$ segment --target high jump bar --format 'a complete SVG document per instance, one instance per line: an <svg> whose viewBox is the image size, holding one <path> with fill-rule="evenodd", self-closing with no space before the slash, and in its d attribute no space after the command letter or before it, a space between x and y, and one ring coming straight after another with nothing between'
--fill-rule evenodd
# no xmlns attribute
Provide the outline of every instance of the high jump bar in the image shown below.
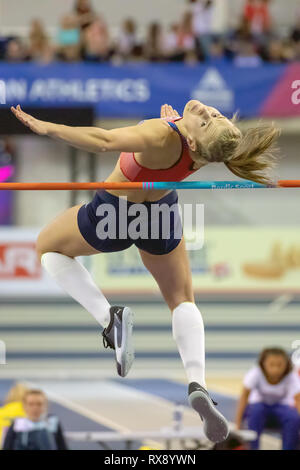
<svg viewBox="0 0 300 470"><path fill-rule="evenodd" d="M300 188L300 180L279 180L270 185L265 185L245 180L239 181L201 181L179 182L44 182L35 182L31 183L21 182L12 182L0 183L0 190L86 190L134 190L138 189L147 190L151 189L158 190L191 189L252 189L275 188Z"/></svg>

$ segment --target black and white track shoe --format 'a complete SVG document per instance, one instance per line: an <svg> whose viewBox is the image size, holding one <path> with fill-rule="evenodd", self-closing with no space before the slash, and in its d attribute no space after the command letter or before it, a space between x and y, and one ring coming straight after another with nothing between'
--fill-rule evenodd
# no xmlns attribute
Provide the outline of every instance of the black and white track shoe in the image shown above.
<svg viewBox="0 0 300 470"><path fill-rule="evenodd" d="M210 441L215 443L224 441L228 437L229 431L228 423L225 418L216 408L217 403L212 400L207 391L207 390L197 383L193 382L189 384L189 395L188 399L191 406L194 410L198 412L203 422L205 434Z"/></svg>
<svg viewBox="0 0 300 470"><path fill-rule="evenodd" d="M103 344L105 348L111 348L115 350L115 356L118 374L122 377L125 377L128 373L132 365L134 358L134 349L132 336L133 320L133 313L129 307L113 306L110 309L110 315L111 317L109 325L104 330L102 334L103 338Z"/></svg>

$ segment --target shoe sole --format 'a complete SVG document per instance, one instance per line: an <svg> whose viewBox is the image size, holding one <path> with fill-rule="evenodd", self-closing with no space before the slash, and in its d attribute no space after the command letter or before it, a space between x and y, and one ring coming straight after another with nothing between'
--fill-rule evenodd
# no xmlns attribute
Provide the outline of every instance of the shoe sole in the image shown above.
<svg viewBox="0 0 300 470"><path fill-rule="evenodd" d="M224 441L228 437L229 431L228 424L226 420L221 413L217 410L208 396L204 393L200 391L193 391L189 396L189 402L192 408L197 411L204 422L204 432L208 439L212 442L216 443Z"/></svg>
<svg viewBox="0 0 300 470"><path fill-rule="evenodd" d="M128 373L131 367L135 357L132 332L133 328L133 314L130 308L125 307L123 311L122 318L122 340L120 348L120 360L121 358L120 364L117 360L117 365L118 373L121 377L125 377Z"/></svg>

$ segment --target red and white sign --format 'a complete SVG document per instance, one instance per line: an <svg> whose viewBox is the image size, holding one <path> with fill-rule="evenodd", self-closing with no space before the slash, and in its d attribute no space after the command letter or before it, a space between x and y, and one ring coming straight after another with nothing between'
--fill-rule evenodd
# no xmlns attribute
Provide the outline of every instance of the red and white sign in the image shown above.
<svg viewBox="0 0 300 470"><path fill-rule="evenodd" d="M35 298L64 297L67 295L57 285L53 279L43 270L38 259L35 247L36 241L39 231L38 229L16 228L5 227L1 226L0 229L0 297L3 298L22 298L26 297Z"/></svg>
<svg viewBox="0 0 300 470"><path fill-rule="evenodd" d="M0 243L0 280L7 279L19 279L23 278L28 279L40 279L42 276L41 267L37 257L34 243L28 242L26 243L11 242L7 243Z"/></svg>

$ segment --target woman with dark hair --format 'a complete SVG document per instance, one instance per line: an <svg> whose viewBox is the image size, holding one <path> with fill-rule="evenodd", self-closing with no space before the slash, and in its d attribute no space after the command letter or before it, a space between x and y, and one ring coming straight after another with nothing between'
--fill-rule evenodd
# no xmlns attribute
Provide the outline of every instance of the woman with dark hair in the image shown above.
<svg viewBox="0 0 300 470"><path fill-rule="evenodd" d="M271 28L271 20L270 9L268 0L247 0L244 7L243 16L249 23L251 31L254 36L260 36L269 33Z"/></svg>
<svg viewBox="0 0 300 470"><path fill-rule="evenodd" d="M163 37L162 28L161 24L157 22L154 22L149 25L147 33L146 42L144 48L144 52L147 59L152 62L158 62L163 60Z"/></svg>
<svg viewBox="0 0 300 470"><path fill-rule="evenodd" d="M75 1L74 10L75 14L77 15L80 26L83 29L91 24L96 17L96 15L91 4L90 0L77 0Z"/></svg>
<svg viewBox="0 0 300 470"><path fill-rule="evenodd" d="M244 418L247 420L248 428L257 432L257 439L251 443L252 450L259 449L259 439L262 432L266 425L273 423L280 426L282 434L282 446L283 450L295 450L298 444L300 427L300 379L294 371L291 360L287 353L282 348L267 348L262 351L259 357L258 365L254 367L245 375L243 383L244 387L239 402L236 419L236 423L238 430L241 426Z"/></svg>

